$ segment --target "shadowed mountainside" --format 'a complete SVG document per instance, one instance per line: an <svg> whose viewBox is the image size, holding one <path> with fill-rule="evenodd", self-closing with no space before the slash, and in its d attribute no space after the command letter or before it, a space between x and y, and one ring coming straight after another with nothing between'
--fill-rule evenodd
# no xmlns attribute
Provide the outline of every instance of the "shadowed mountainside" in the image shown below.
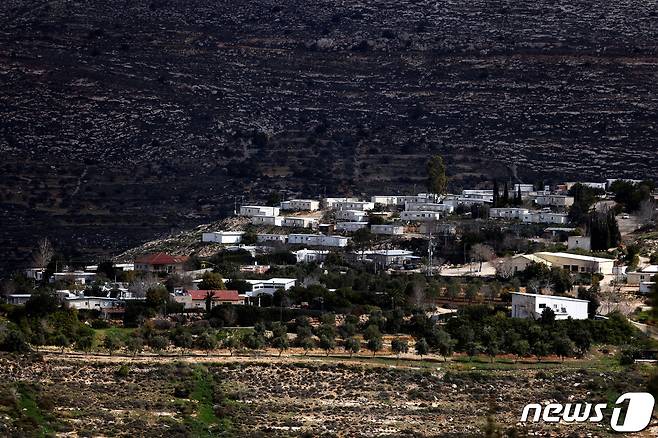
<svg viewBox="0 0 658 438"><path fill-rule="evenodd" d="M526 181L535 178L656 177L656 145L658 14L649 2L621 1L408 2L404 1L170 1L89 0L76 2L7 0L0 4L0 218L1 269L18 266L37 237L50 236L72 253L113 252L166 231L214 219L232 210L235 194L258 200L272 191L311 196L342 193L405 192L422 187L423 166L429 154L442 153L446 157L454 188L512 174Z"/></svg>

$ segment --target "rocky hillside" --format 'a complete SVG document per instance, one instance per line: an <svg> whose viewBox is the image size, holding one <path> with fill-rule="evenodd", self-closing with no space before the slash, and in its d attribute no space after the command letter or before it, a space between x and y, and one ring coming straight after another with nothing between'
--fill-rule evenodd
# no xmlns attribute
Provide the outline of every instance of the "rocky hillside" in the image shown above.
<svg viewBox="0 0 658 438"><path fill-rule="evenodd" d="M628 0L487 2L427 1L211 1L206 0L133 2L125 0L6 0L0 3L0 213L1 269L21 264L35 239L48 234L75 257L103 250L113 252L161 233L217 218L232 209L236 195L258 200L273 191L311 195L381 191L404 192L422 183L422 169L429 153L444 153L456 187L510 174L521 179L618 176L656 176L656 78L658 18L652 4Z"/></svg>

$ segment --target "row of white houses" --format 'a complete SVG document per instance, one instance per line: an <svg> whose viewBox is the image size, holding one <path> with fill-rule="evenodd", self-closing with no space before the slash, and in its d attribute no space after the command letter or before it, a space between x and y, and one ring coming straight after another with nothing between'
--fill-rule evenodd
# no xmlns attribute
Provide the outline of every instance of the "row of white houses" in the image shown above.
<svg viewBox="0 0 658 438"><path fill-rule="evenodd" d="M490 208L489 213L489 218L497 218L519 220L525 223L540 223L563 224L567 224L569 221L567 213L557 213L549 211L533 211L526 208L510 207L505 208Z"/></svg>

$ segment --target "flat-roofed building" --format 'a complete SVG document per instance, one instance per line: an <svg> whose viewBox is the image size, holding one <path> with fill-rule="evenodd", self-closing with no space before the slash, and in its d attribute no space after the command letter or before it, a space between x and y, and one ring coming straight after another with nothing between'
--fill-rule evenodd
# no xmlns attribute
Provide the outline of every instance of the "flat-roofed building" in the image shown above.
<svg viewBox="0 0 658 438"><path fill-rule="evenodd" d="M318 224L318 219L310 217L305 217L294 216L290 217L284 217L282 224L283 227L300 228L315 228Z"/></svg>
<svg viewBox="0 0 658 438"><path fill-rule="evenodd" d="M279 216L279 207L266 206L248 205L246 206L240 206L240 216L245 216L249 217L256 216Z"/></svg>
<svg viewBox="0 0 658 438"><path fill-rule="evenodd" d="M558 252L538 252L533 255L548 261L554 266L562 268L571 272L586 273L598 273L606 275L613 275L614 260L605 258Z"/></svg>
<svg viewBox="0 0 658 438"><path fill-rule="evenodd" d="M282 226L284 218L280 216L261 215L257 216L251 216L250 221L253 225L263 225Z"/></svg>
<svg viewBox="0 0 658 438"><path fill-rule="evenodd" d="M401 225L389 224L382 224L378 225L371 225L371 231L373 234L384 235L403 235L405 231L405 227Z"/></svg>
<svg viewBox="0 0 658 438"><path fill-rule="evenodd" d="M410 221L430 221L439 220L441 216L441 212L427 211L404 211L400 213L400 219Z"/></svg>
<svg viewBox="0 0 658 438"><path fill-rule="evenodd" d="M335 231L349 232L353 232L368 227L368 222L337 222L335 226Z"/></svg>
<svg viewBox="0 0 658 438"><path fill-rule="evenodd" d="M202 242L208 242L224 244L236 244L240 242L244 233L243 231L219 231L215 232L204 232L202 235Z"/></svg>
<svg viewBox="0 0 658 438"><path fill-rule="evenodd" d="M293 245L323 246L332 247L346 247L350 239L348 237L317 234L290 234L288 237L288 244Z"/></svg>
<svg viewBox="0 0 658 438"><path fill-rule="evenodd" d="M366 211L373 210L375 206L373 202L365 201L340 201L333 206L339 210L355 210Z"/></svg>
<svg viewBox="0 0 658 438"><path fill-rule="evenodd" d="M545 309L549 309L554 312L556 320L575 319L588 319L588 301L568 297L512 292L512 318L540 319Z"/></svg>
<svg viewBox="0 0 658 438"><path fill-rule="evenodd" d="M357 210L339 210L335 212L336 219L341 221L362 222L367 217L367 213L363 211Z"/></svg>
<svg viewBox="0 0 658 438"><path fill-rule="evenodd" d="M318 210L320 205L319 201L315 200L307 199L292 199L294 200L283 201L280 205L280 210L305 211L314 211Z"/></svg>

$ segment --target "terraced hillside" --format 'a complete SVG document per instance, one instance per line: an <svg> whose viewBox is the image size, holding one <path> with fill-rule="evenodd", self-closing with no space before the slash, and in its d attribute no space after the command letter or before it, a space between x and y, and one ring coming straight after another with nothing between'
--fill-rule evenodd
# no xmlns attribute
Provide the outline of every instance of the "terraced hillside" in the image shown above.
<svg viewBox="0 0 658 438"><path fill-rule="evenodd" d="M636 372L602 371L570 368L548 370L446 371L440 368L430 369L276 359L221 358L206 362L177 360L171 358L145 361L114 357L68 357L57 354L41 359L29 360L0 356L0 432L5 436L36 436L52 434L79 436L209 437L213 436L288 437L319 436L380 437L584 436L613 437L607 416L602 423L519 423L523 406L530 402L565 403L588 400L613 403L619 393L644 388L644 379ZM634 435L640 437L655 436L656 428L653 424L649 429Z"/></svg>
<svg viewBox="0 0 658 438"><path fill-rule="evenodd" d="M445 154L455 187L509 174L522 179L617 176L650 177L656 175L656 142L658 13L651 3L632 1L425 1L236 1L8 0L0 2L0 228L1 268L19 264L36 237L49 234L72 251L117 250L167 230L222 216L232 208L235 194L256 200L276 191L315 195L326 193L404 192L422 184L422 169L429 153Z"/></svg>

